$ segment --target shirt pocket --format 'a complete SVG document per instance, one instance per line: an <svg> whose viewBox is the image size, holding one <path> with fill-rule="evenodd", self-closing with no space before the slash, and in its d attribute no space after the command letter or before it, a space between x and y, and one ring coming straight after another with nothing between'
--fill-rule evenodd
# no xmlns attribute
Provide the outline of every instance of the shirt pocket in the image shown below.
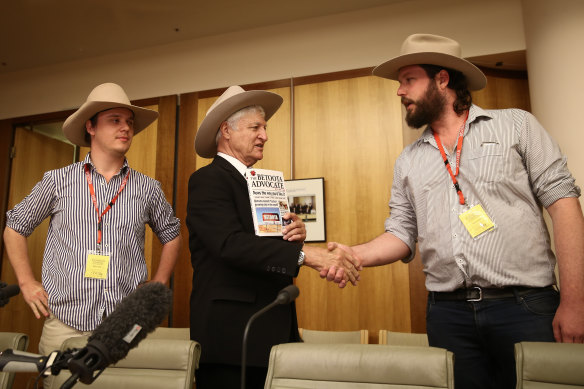
<svg viewBox="0 0 584 389"><path fill-rule="evenodd" d="M483 141L477 148L473 149L469 156L468 163L469 171L470 173L468 178L478 183L489 183L501 181L503 177L504 157L503 146L497 141Z"/></svg>

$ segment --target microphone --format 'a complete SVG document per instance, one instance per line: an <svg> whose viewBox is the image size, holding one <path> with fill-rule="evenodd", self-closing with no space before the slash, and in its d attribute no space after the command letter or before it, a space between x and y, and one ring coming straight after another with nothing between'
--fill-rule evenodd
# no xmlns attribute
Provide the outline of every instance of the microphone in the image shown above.
<svg viewBox="0 0 584 389"><path fill-rule="evenodd" d="M20 289L18 285L6 285L4 282L0 282L0 307L2 307L6 305L11 297L15 296L20 293Z"/></svg>
<svg viewBox="0 0 584 389"><path fill-rule="evenodd" d="M68 350L64 352L54 351L47 356L11 349L6 349L0 353L0 372L31 372L36 373L41 372L41 374L47 376L51 374L57 376L62 369L67 369L67 364L76 350ZM50 373L46 372L50 367Z"/></svg>
<svg viewBox="0 0 584 389"><path fill-rule="evenodd" d="M242 347L242 360L241 383L241 389L245 389L246 369L246 354L248 333L252 322L258 317L277 305L285 305L290 303L296 299L299 294L299 290L297 286L291 284L282 289L278 294L275 300L251 316L247 323L244 331Z"/></svg>
<svg viewBox="0 0 584 389"><path fill-rule="evenodd" d="M91 384L103 371L106 367L117 362L126 357L130 349L135 347L168 316L172 302L172 291L160 282L150 282L140 287L121 301L113 312L94 330L85 347L74 353L68 364L68 368L73 374L60 388L71 388L78 380L86 384Z"/></svg>
<svg viewBox="0 0 584 389"><path fill-rule="evenodd" d="M160 282L150 282L138 288L119 303L115 309L93 332L84 348L63 351L54 351L48 356L44 356L10 349L0 352L0 371L9 372L40 372L46 375L50 375L46 372L50 367L52 375L58 375L62 369L69 369L72 375L60 388L71 388L78 380L86 384L92 383L103 371L106 367L117 362L126 357L130 349L135 347L167 317L172 303L172 291Z"/></svg>

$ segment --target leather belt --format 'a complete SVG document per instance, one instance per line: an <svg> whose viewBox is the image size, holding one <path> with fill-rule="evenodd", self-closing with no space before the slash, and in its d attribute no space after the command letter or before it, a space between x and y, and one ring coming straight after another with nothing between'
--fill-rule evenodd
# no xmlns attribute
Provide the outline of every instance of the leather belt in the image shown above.
<svg viewBox="0 0 584 389"><path fill-rule="evenodd" d="M483 288L476 286L460 289L450 292L430 292L429 297L437 301L462 301L477 302L490 299L499 299L520 297L535 292L547 290L554 290L553 286L543 287L544 288L532 287L525 287L519 286L499 288Z"/></svg>

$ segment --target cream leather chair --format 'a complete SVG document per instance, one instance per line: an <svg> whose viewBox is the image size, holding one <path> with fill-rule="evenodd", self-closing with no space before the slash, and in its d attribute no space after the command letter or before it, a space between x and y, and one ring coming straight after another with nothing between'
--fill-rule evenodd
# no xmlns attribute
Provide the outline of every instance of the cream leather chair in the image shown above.
<svg viewBox="0 0 584 389"><path fill-rule="evenodd" d="M201 349L199 343L186 339L150 338L151 333L147 338L141 341L136 348L130 350L126 358L107 368L90 386L97 389L161 389L193 389L194 373L200 357ZM88 336L70 338L64 342L61 349L74 348L80 348L86 345ZM67 371L62 371L52 382L49 389L55 389L60 388L70 375ZM82 387L87 386L79 382L76 386Z"/></svg>
<svg viewBox="0 0 584 389"><path fill-rule="evenodd" d="M0 332L0 351L3 351L7 349L26 351L29 341L28 335L22 333L4 332ZM0 389L8 389L12 388L15 373L0 372Z"/></svg>
<svg viewBox="0 0 584 389"><path fill-rule="evenodd" d="M453 373L453 354L445 349L411 346L384 346L380 345L287 343L274 346L271 351L265 389L285 389L301 388L324 389L381 389L414 388L419 389L454 388Z"/></svg>
<svg viewBox="0 0 584 389"><path fill-rule="evenodd" d="M515 345L515 351L517 378L517 389L555 389L584 388L584 344L575 344L544 342L520 342Z"/></svg>
<svg viewBox="0 0 584 389"><path fill-rule="evenodd" d="M332 343L365 344L369 344L368 335L368 330L348 331L331 331L311 330L299 328L299 334L303 341L307 343Z"/></svg>
<svg viewBox="0 0 584 389"><path fill-rule="evenodd" d="M385 330L379 330L379 344L387 345L410 346L429 346L427 335L424 333L410 333L396 332Z"/></svg>
<svg viewBox="0 0 584 389"><path fill-rule="evenodd" d="M161 327L157 327L152 333L148 334L147 339L167 339L186 340L190 340L190 328L187 327L185 328Z"/></svg>

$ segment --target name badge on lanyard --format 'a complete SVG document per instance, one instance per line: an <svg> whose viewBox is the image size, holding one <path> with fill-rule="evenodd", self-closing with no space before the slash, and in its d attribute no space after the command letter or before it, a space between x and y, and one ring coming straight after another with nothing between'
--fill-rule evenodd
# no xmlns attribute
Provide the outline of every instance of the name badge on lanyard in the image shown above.
<svg viewBox="0 0 584 389"><path fill-rule="evenodd" d="M481 205L477 204L468 210L460 214L459 217L465 227L471 236L473 238L474 238L482 234L495 228L494 224Z"/></svg>
<svg viewBox="0 0 584 389"><path fill-rule="evenodd" d="M86 262L85 278L90 278L106 280L107 274L110 258L110 254L99 251L88 250Z"/></svg>

